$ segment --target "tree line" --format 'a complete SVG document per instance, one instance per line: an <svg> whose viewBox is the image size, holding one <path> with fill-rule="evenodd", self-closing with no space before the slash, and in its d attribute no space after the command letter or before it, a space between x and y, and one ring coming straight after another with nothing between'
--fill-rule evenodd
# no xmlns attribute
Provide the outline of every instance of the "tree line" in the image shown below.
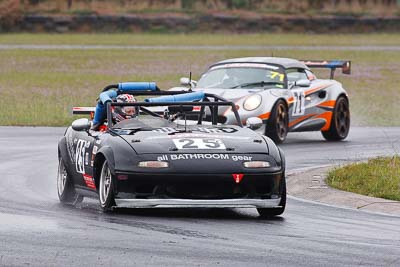
<svg viewBox="0 0 400 267"><path fill-rule="evenodd" d="M312 8L322 8L326 6L334 7L337 6L352 6L356 5L361 7L366 6L386 6L390 7L400 5L400 0L288 0L284 1L280 0L149 0L145 1L141 0L65 0L17 0L23 5L29 5L33 6L49 2L55 2L58 6L62 5L69 9L73 8L75 4L84 4L89 5L92 3L101 3L101 2L109 4L114 2L116 6L135 6L149 8L169 7L172 8L193 9L200 8L223 9L249 9L275 7L293 6L294 5ZM1 0L4 1L14 1L12 0Z"/></svg>

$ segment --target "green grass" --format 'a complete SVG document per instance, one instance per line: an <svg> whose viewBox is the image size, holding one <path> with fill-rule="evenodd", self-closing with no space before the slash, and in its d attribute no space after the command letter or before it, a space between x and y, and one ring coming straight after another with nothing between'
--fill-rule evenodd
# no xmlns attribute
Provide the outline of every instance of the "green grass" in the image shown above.
<svg viewBox="0 0 400 267"><path fill-rule="evenodd" d="M366 163L359 163L346 166L342 168L338 168L330 172L327 179L328 184L333 187L342 190L370 196L400 201L400 158L396 156L389 158L379 158L370 160Z"/></svg>
<svg viewBox="0 0 400 267"><path fill-rule="evenodd" d="M94 106L100 90L106 85L123 81L156 81L160 88L165 89L178 85L180 76L188 76L191 69L195 80L211 63L224 59L234 57L269 55L298 58L321 59L345 59L352 60L353 73L349 76L343 75L338 70L336 78L343 83L349 94L353 125L400 126L400 81L400 53L387 51L330 51L314 50L310 51L261 49L257 51L251 50L179 50L178 45L176 50L79 50L0 50L0 125L43 125L56 126L67 125L74 119L70 111L73 106ZM204 45L231 44L235 45L258 44L277 44L294 45L287 40L292 40L302 44L324 44L327 35L235 35L129 35L94 35L9 34L0 36L0 44L12 43L43 44L125 44L158 45L162 44L189 45ZM359 44L364 39L366 44L394 44L395 40L400 41L400 35L363 35L359 37L339 35L331 38L331 45L340 45L346 43L344 38L348 38L348 43ZM319 77L329 77L328 71L317 71ZM377 38L384 36L388 38Z"/></svg>

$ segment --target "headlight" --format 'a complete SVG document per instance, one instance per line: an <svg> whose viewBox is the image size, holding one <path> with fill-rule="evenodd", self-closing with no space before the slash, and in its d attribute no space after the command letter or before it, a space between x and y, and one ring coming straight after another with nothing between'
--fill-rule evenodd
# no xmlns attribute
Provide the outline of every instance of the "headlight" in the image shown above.
<svg viewBox="0 0 400 267"><path fill-rule="evenodd" d="M266 161L248 161L243 163L244 167L249 168L266 168L270 167L270 163Z"/></svg>
<svg viewBox="0 0 400 267"><path fill-rule="evenodd" d="M244 100L243 106L245 110L250 111L254 110L260 106L262 101L262 99L261 95L257 94L249 96L245 101Z"/></svg>
<svg viewBox="0 0 400 267"><path fill-rule="evenodd" d="M141 161L143 162L139 162L138 166L140 167L147 168L165 168L169 167L169 166L168 162L160 161Z"/></svg>

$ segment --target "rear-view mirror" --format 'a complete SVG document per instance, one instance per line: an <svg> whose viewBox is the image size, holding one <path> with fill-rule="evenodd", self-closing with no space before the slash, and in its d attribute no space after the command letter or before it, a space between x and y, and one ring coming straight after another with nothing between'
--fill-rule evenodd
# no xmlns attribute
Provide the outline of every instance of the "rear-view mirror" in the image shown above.
<svg viewBox="0 0 400 267"><path fill-rule="evenodd" d="M295 86L302 87L309 87L311 85L311 81L310 81L306 79L301 79L303 80L299 80L295 82Z"/></svg>
<svg viewBox="0 0 400 267"><path fill-rule="evenodd" d="M188 86L190 85L190 81L189 78L185 77L181 77L180 80L180 84L184 86Z"/></svg>
<svg viewBox="0 0 400 267"><path fill-rule="evenodd" d="M88 131L90 129L91 125L90 121L86 118L80 118L82 119L78 119L72 122L72 129L76 131Z"/></svg>
<svg viewBox="0 0 400 267"><path fill-rule="evenodd" d="M182 77L181 79L180 77L180 84L184 86L188 86L195 87L197 85L197 81L193 80L190 80L190 79L186 77Z"/></svg>

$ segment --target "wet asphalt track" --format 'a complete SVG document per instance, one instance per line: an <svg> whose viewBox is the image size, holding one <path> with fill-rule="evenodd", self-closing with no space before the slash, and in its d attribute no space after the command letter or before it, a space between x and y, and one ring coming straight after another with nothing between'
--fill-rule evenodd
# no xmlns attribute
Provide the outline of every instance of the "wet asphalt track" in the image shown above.
<svg viewBox="0 0 400 267"><path fill-rule="evenodd" d="M66 208L59 205L56 192L57 142L63 133L64 128L26 128L0 127L0 266L146 266L206 266L210 265L231 266L400 266L400 218L335 207L289 198L287 208L283 216L272 220L260 220L255 209L241 209L123 210L111 215L103 214L98 207L96 200L85 200L79 208ZM282 146L286 154L288 172L312 167L366 159L373 156L394 154L400 152L400 128L361 128L353 127L347 141L338 143L324 142L319 133L290 134L287 143Z"/></svg>

